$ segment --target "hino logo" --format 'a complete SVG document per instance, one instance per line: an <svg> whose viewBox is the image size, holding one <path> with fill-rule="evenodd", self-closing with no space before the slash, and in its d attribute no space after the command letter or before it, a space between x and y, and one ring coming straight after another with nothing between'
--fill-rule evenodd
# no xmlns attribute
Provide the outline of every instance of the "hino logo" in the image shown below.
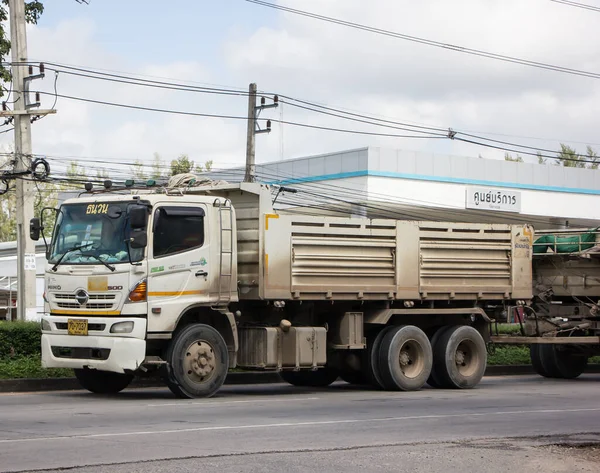
<svg viewBox="0 0 600 473"><path fill-rule="evenodd" d="M80 290L76 292L75 297L75 298L80 305L85 305L88 301L89 297L88 293L84 290Z"/></svg>

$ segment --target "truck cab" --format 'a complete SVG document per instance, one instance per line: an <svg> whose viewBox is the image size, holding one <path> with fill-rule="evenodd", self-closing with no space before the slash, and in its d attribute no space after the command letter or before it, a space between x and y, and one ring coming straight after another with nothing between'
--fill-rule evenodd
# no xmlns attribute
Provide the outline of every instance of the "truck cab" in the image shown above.
<svg viewBox="0 0 600 473"><path fill-rule="evenodd" d="M65 201L58 210L55 226L47 251L45 298L45 314L42 319L42 365L48 367L73 368L83 385L93 391L114 390L129 383L134 372L164 358L161 340L169 340L182 315L193 309L227 313L227 304L237 301L236 272L236 250L233 244L235 225L234 210L226 199L197 195L189 196L147 193L135 195L104 194L88 195ZM234 355L233 335L228 348Z"/></svg>

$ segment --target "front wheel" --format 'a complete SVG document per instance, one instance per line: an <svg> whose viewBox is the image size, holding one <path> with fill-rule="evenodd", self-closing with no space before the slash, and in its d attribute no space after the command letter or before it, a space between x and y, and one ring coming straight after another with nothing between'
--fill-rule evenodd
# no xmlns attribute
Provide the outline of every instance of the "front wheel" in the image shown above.
<svg viewBox="0 0 600 473"><path fill-rule="evenodd" d="M169 388L176 396L183 398L203 398L213 396L223 384L227 375L229 362L229 357L226 343L218 331L212 327L204 324L191 324L176 334L167 351L167 360L169 367L166 381Z"/></svg>
<svg viewBox="0 0 600 473"><path fill-rule="evenodd" d="M133 379L133 375L105 371L101 371L89 369L74 369L76 378L83 388L93 393L100 394L115 394L123 390L130 384Z"/></svg>

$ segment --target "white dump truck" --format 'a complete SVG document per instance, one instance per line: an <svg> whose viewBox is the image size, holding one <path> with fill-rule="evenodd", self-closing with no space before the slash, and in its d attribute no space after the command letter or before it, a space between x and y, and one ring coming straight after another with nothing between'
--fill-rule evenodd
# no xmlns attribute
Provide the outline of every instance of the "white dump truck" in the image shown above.
<svg viewBox="0 0 600 473"><path fill-rule="evenodd" d="M46 313L42 319L42 364L47 367L73 368L82 386L95 393L115 393L125 388L136 375L157 374L178 397L193 398L212 396L220 389L230 368L278 371L286 382L304 386L327 386L339 377L349 382L374 385L387 390L419 390L425 383L438 388L470 388L477 385L484 373L493 322L516 312L522 313L523 336L497 342L514 343L526 337L536 343L566 334L577 335L581 343L568 345L567 360L590 356L598 342L597 306L578 302L557 306L547 289L563 283L555 273L551 282L532 273L534 231L529 225L473 224L300 215L273 211L271 187L259 183L188 185L183 187L156 189L114 189L84 192L55 209L56 221L48 244L45 293ZM544 285L549 313L533 309L533 285ZM43 218L30 222L30 234L34 240L43 235ZM576 328L564 325L577 306ZM563 360L559 351L552 351L551 356Z"/></svg>

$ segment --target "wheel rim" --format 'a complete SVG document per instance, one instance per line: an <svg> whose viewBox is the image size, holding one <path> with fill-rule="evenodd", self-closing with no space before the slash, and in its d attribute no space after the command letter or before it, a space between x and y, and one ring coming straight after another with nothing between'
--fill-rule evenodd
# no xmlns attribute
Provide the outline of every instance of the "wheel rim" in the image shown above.
<svg viewBox="0 0 600 473"><path fill-rule="evenodd" d="M480 356L474 343L469 340L463 340L457 347L454 358L456 366L461 376L468 377L473 376L478 370L480 363Z"/></svg>
<svg viewBox="0 0 600 473"><path fill-rule="evenodd" d="M187 349L183 365L185 375L190 381L199 384L204 383L210 380L216 371L217 362L214 350L211 344L203 340L193 342Z"/></svg>
<svg viewBox="0 0 600 473"><path fill-rule="evenodd" d="M424 357L425 359L423 348L416 340L406 340L400 348L398 358L400 369L406 378L415 378L420 375L424 367Z"/></svg>

